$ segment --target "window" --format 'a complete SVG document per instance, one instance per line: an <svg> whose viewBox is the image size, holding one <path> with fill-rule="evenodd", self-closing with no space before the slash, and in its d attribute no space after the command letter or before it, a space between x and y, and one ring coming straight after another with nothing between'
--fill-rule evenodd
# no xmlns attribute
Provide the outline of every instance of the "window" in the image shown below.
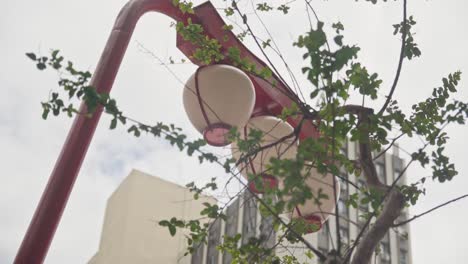
<svg viewBox="0 0 468 264"><path fill-rule="evenodd" d="M360 155L359 142L356 141L355 144L355 156L358 158Z"/></svg>
<svg viewBox="0 0 468 264"><path fill-rule="evenodd" d="M381 262L379 263L384 264L390 263L390 249L388 244L381 243L381 251L380 256Z"/></svg>
<svg viewBox="0 0 468 264"><path fill-rule="evenodd" d="M395 180L400 176L401 172L402 171L396 170L394 170L394 180ZM398 183L400 184L402 182L399 181Z"/></svg>
<svg viewBox="0 0 468 264"><path fill-rule="evenodd" d="M204 243L199 244L195 245L194 244L195 250L191 257L191 264L202 264L203 259L204 247Z"/></svg>
<svg viewBox="0 0 468 264"><path fill-rule="evenodd" d="M346 244L350 243L349 242L349 228L346 226L349 224L345 223L347 224L345 225L340 226L340 231L339 229L340 233L341 241Z"/></svg>
<svg viewBox="0 0 468 264"><path fill-rule="evenodd" d="M328 253L329 239L329 231L328 226L327 224L323 226L323 228L319 231L318 236L318 248L324 253Z"/></svg>
<svg viewBox="0 0 468 264"><path fill-rule="evenodd" d="M348 183L348 177L346 169L345 170L344 166L341 166L339 169L340 174L339 177L336 177L339 179L340 187L340 198L344 198L343 199L347 198L349 194ZM347 142L344 142L342 147L340 149L340 153L346 157L348 157L347 152Z"/></svg>
<svg viewBox="0 0 468 264"><path fill-rule="evenodd" d="M361 212L362 213L366 213L369 211L368 204L362 204L360 200L366 196L362 193L364 187L365 189L366 187L365 183L364 181L361 176L361 178L359 178L357 182L357 186L358 186L360 190L358 191L359 193L359 199L358 203L359 205L359 209Z"/></svg>
<svg viewBox="0 0 468 264"><path fill-rule="evenodd" d="M260 237L262 240L262 246L266 248L271 248L274 246L275 242L275 234L276 234L273 227L273 216L270 216L266 217L262 217L260 225Z"/></svg>
<svg viewBox="0 0 468 264"><path fill-rule="evenodd" d="M347 183L348 178L347 174L342 172L340 175L340 177L338 177L340 185L340 199L347 199L349 194L348 181Z"/></svg>
<svg viewBox="0 0 468 264"><path fill-rule="evenodd" d="M408 256L407 255L407 251L404 249L400 249L399 256L399 264L405 264L409 263L407 261Z"/></svg>
<svg viewBox="0 0 468 264"><path fill-rule="evenodd" d="M390 238L388 232L387 234L383 239L381 242L381 251L380 256L381 264L390 264L391 260L390 245Z"/></svg>
<svg viewBox="0 0 468 264"><path fill-rule="evenodd" d="M349 223L347 219L349 219L349 209L346 205L344 201L340 199L338 205L339 217L339 224L340 228L339 229L341 240L343 242L347 244L348 244L349 240Z"/></svg>
<svg viewBox="0 0 468 264"><path fill-rule="evenodd" d="M376 170L377 172L377 176L382 183L385 184L386 184L385 166L385 164L383 163L377 162L375 165Z"/></svg>
<svg viewBox="0 0 468 264"><path fill-rule="evenodd" d="M207 262L208 264L212 264L217 263L219 252L216 248L220 243L221 220L215 220L211 225L210 230L208 236L207 257Z"/></svg>
<svg viewBox="0 0 468 264"><path fill-rule="evenodd" d="M216 264L217 262L215 256L209 256L208 259L207 264Z"/></svg>
<svg viewBox="0 0 468 264"><path fill-rule="evenodd" d="M405 227L399 227L398 230L398 239L399 247L402 248L406 248L408 245L408 234L404 228Z"/></svg>
<svg viewBox="0 0 468 264"><path fill-rule="evenodd" d="M347 141L343 142L340 148L340 154L341 154L347 157L348 156L347 153L348 151L347 146L347 142L345 142Z"/></svg>
<svg viewBox="0 0 468 264"><path fill-rule="evenodd" d="M397 179L400 175L403 169L403 160L397 157L398 156L393 156L393 175L394 179L393 180Z"/></svg>
<svg viewBox="0 0 468 264"><path fill-rule="evenodd" d="M245 192L244 199L243 217L242 244L247 244L250 238L255 237L256 233L257 211L255 200L251 194L249 193L251 192Z"/></svg>
<svg viewBox="0 0 468 264"><path fill-rule="evenodd" d="M338 212L339 216L346 218L348 218L349 215L348 208L345 203L341 198L338 203Z"/></svg>
<svg viewBox="0 0 468 264"><path fill-rule="evenodd" d="M348 190L348 183L343 181L341 181L340 184L340 199L343 199L344 200L348 198L349 191Z"/></svg>
<svg viewBox="0 0 468 264"><path fill-rule="evenodd" d="M228 206L227 211L226 209L227 220L225 224L225 235L230 237L234 237L237 234L238 230L238 221L239 203L239 199L236 199L232 204ZM226 252L224 252L223 257L223 262L224 264L228 264L232 263L232 257L230 253Z"/></svg>

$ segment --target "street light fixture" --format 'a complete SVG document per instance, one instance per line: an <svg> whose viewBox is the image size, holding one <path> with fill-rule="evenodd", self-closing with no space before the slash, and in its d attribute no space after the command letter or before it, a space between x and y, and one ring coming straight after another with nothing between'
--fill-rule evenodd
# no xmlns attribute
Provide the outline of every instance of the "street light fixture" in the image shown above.
<svg viewBox="0 0 468 264"><path fill-rule="evenodd" d="M252 82L247 74L235 67L228 65L212 65L198 68L197 70L188 80L183 93L183 100L185 109L190 121L199 132L203 134L204 138L208 144L215 146L225 146L229 144L227 136L229 131L232 127L243 127L247 123L253 112L255 101L255 90Z"/></svg>
<svg viewBox="0 0 468 264"><path fill-rule="evenodd" d="M100 106L90 119L84 115L77 115L67 137L33 217L15 259L14 264L34 264L43 262L59 222L86 153L103 110ZM233 33L224 29L225 24L211 2L206 2L194 8L194 14L184 13L174 5L172 0L130 0L119 13L90 83L98 93L110 93L119 68L138 20L147 12L158 12L166 15L179 22L187 23L189 20L202 26L206 35L213 39L226 40L219 42L222 52L227 53L228 48L235 47L239 49L241 57L253 63L256 68L260 69L267 66L242 44ZM275 86L257 76L249 75L255 89L255 103L252 116L265 115L278 116L284 107L291 107L294 103L298 103L299 99L281 79L273 75ZM191 56L198 47L177 35L177 47L198 66L203 64L195 60ZM301 126L298 138L318 137L318 133L312 121L305 121ZM300 118L287 120L294 128L300 124ZM87 112L86 105L82 102L79 112ZM212 129L215 136L213 142L219 142L216 135L220 129ZM233 64L228 59L224 64ZM226 129L221 128L221 135ZM212 136L207 133L210 140Z"/></svg>
<svg viewBox="0 0 468 264"><path fill-rule="evenodd" d="M243 129L240 129L240 139L247 140L250 133L254 130L260 131L262 135L258 148L261 149L254 155L250 155L253 153L246 153L245 162L239 164L238 168L240 172L249 182L248 186L250 190L256 193L263 193L263 190L257 186L255 180L249 179L249 175L255 175L260 177L259 180L263 182L263 188L276 188L278 185L278 177L267 170L271 159L295 159L297 152L297 141L294 135L294 128L286 122L278 118L271 116L260 116L253 117ZM232 154L235 159L239 160L243 158L236 143L232 143Z"/></svg>
<svg viewBox="0 0 468 264"><path fill-rule="evenodd" d="M312 199L307 199L304 204L297 205L290 213L290 219L303 219L306 223L313 224L318 228L316 229L306 230L308 234L321 229L322 226L333 213L335 210L336 201L339 201L340 186L336 177L329 173L325 174L320 173L307 162L305 168L303 169L304 183L310 190L312 194ZM285 201L288 201L288 197L286 197ZM280 183L281 186L284 183Z"/></svg>

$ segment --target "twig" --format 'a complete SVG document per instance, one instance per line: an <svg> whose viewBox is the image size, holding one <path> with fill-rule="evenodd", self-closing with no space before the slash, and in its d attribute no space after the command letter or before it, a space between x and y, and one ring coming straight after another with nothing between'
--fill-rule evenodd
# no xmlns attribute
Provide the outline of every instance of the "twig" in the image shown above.
<svg viewBox="0 0 468 264"><path fill-rule="evenodd" d="M395 143L395 142L403 136L406 134L404 133L401 134L392 140L392 141L386 149L381 152L375 157L373 159L374 161L378 159L381 156L387 152Z"/></svg>
<svg viewBox="0 0 468 264"><path fill-rule="evenodd" d="M293 72L284 58L277 44L270 31L256 10L253 1L251 2L254 13L257 18L262 25L265 31L268 35L272 42L275 47L275 49L276 53L283 63L287 70L289 74L296 93L296 94L301 95L303 101L305 102L306 100L301 90L298 82Z"/></svg>
<svg viewBox="0 0 468 264"><path fill-rule="evenodd" d="M298 97L286 83L281 75L265 52L255 36L255 35L248 22L247 22L245 14L242 13L237 5L237 3L233 0L232 5L234 9L242 18L243 19L243 23L246 25L247 29L253 37L254 41L264 56L279 79L284 85L290 93L296 97L297 97L295 101L298 101Z"/></svg>
<svg viewBox="0 0 468 264"><path fill-rule="evenodd" d="M406 28L407 20L407 0L403 0L403 26L402 41L399 60L397 69L395 77L390 91L384 104L378 113L378 116L382 115L383 111L384 112L391 100L394 92L398 83L401 71L404 58L405 50L405 46L407 35L408 33Z"/></svg>
<svg viewBox="0 0 468 264"><path fill-rule="evenodd" d="M392 227L396 227L407 224L408 223L429 213L436 210L449 204L465 198L468 197L468 194L466 194L461 196L446 202L435 207L423 213L416 215L409 219L392 225Z"/></svg>

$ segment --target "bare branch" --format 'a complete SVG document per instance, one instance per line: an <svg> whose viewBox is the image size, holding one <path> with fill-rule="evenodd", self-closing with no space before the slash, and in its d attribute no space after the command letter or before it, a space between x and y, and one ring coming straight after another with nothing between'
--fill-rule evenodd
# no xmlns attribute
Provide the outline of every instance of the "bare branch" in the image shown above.
<svg viewBox="0 0 468 264"><path fill-rule="evenodd" d="M249 157L251 157L264 150L272 147L282 143L288 139L293 138L295 138L294 139L291 144L295 142L296 142L297 138L302 127L303 123L305 119L303 118L299 121L299 125L294 129L294 131L289 134L284 136L273 142L259 147L255 149L248 153L245 153L245 155L242 155L240 159L236 162L236 166L242 163L247 161ZM290 144L288 148L291 146Z"/></svg>
<svg viewBox="0 0 468 264"><path fill-rule="evenodd" d="M391 100L399 80L403 62L404 59L405 47L406 40L408 33L405 27L403 30L402 36L402 40L400 54L398 65L395 77L390 91L384 104L378 113L379 117L384 112ZM407 20L407 0L403 0L403 25L406 26Z"/></svg>
<svg viewBox="0 0 468 264"><path fill-rule="evenodd" d="M275 48L274 49L269 45L267 45L275 51L275 52L283 63L289 74L296 94L301 95L303 101L305 102L306 100L303 94L298 81L288 64L280 50L280 49L272 35L270 31L258 13L255 7L254 8L254 3L252 0L251 4L255 15L263 27L265 31L268 35ZM252 36L255 37L257 36Z"/></svg>
<svg viewBox="0 0 468 264"><path fill-rule="evenodd" d="M461 196L446 202L435 207L423 213L416 215L409 219L392 225L392 227L396 227L404 225L412 221L421 217L434 211L447 205L457 201L465 198L468 197L468 194L466 194Z"/></svg>
<svg viewBox="0 0 468 264"><path fill-rule="evenodd" d="M406 134L404 133L401 134L392 140L392 141L387 147L387 148L374 157L373 160L377 160L380 156L384 155L395 143L398 140L403 136Z"/></svg>
<svg viewBox="0 0 468 264"><path fill-rule="evenodd" d="M253 38L256 44L261 51L267 61L272 69L278 77L279 79L293 96L296 97L296 102L300 101L297 95L293 91L287 84L284 79L274 65L270 59L264 51L262 47L255 35L250 25L247 21L246 15L242 13L237 5L236 1L232 0L232 5L234 9L242 18L243 19L243 23L246 25L247 29Z"/></svg>

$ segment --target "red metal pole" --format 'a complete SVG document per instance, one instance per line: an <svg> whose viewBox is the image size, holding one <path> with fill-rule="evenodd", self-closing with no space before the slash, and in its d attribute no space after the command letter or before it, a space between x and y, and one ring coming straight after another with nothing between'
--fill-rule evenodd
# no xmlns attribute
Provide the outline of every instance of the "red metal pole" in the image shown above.
<svg viewBox="0 0 468 264"><path fill-rule="evenodd" d="M45 189L15 259L14 264L28 264L43 263L55 232L71 192L73 186L101 115L103 108L99 108L90 119L80 115L76 117ZM111 89L134 29L139 18L147 11L157 11L171 13L173 17L177 13L169 0L131 0L121 11L116 21L91 81L91 85L96 88L99 93L109 93ZM86 112L86 106L82 103L80 111Z"/></svg>

